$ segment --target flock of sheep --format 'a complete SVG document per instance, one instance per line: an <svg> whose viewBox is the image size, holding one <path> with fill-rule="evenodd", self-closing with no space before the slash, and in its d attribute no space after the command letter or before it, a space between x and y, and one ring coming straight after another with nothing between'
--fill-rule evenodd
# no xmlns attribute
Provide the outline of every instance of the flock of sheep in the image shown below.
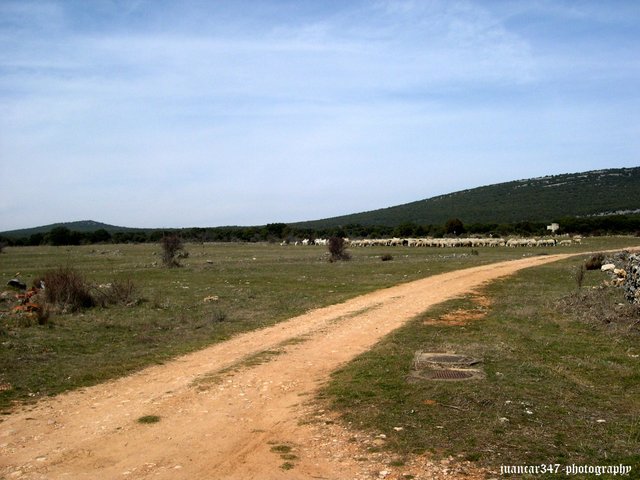
<svg viewBox="0 0 640 480"><path fill-rule="evenodd" d="M555 238L512 238L508 239L500 238L400 238L378 239L366 239L352 240L345 238L345 244L354 247L393 246L426 247L446 248L451 247L468 247L472 248L483 247L539 247L570 246L573 242L580 243L581 239L579 236L572 239L566 239L558 240ZM314 240L309 239L293 242L296 245L317 245L326 246L329 239L319 238Z"/></svg>

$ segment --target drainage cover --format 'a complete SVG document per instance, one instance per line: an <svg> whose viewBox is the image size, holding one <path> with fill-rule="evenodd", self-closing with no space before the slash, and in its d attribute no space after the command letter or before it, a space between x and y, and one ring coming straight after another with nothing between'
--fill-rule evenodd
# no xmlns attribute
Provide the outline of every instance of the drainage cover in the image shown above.
<svg viewBox="0 0 640 480"><path fill-rule="evenodd" d="M441 369L434 370L424 371L419 375L428 379L437 380L455 380L468 379L474 377L474 372L461 370Z"/></svg>
<svg viewBox="0 0 640 480"><path fill-rule="evenodd" d="M406 379L410 383L416 383L422 381L439 381L437 380L450 381L478 380L486 377L481 370L471 369L425 369L423 370L410 372Z"/></svg>
<svg viewBox="0 0 640 480"><path fill-rule="evenodd" d="M419 351L415 353L414 362L415 369L419 369L436 365L449 366L471 366L481 362L481 360L469 356L447 353L425 352Z"/></svg>

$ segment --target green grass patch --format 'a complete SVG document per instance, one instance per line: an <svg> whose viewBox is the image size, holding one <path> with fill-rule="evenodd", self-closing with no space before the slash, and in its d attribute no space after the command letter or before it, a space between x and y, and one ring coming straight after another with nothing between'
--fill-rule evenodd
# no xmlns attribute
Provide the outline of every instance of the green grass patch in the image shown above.
<svg viewBox="0 0 640 480"><path fill-rule="evenodd" d="M620 290L612 290L601 296L601 290L591 288L607 278L600 271L586 272L583 289L578 293L573 271L583 258L574 259L522 271L518 275L490 284L481 293L492 301L485 317L458 326L429 321L454 310L474 308L473 297L456 299L441 305L388 336L370 351L360 356L336 373L322 394L347 422L360 429L388 436L385 448L401 456L430 452L437 456L457 455L498 471L501 464L520 465L555 464L600 465L623 464L638 467L640 460L640 335L637 328L611 328L610 323L598 321L598 311L590 307L583 309L565 307L575 295L598 295L606 310L617 308L624 301ZM452 382L436 381L406 382L417 350L439 352L454 352L481 359L486 378L482 380Z"/></svg>
<svg viewBox="0 0 640 480"><path fill-rule="evenodd" d="M307 341L306 336L298 336L282 342L276 345L274 349L265 350L252 354L246 356L226 367L201 375L192 382L193 385L203 390L207 390L210 384L220 384L223 380L225 375L245 369L264 364L269 362L285 352L285 347L298 345Z"/></svg>
<svg viewBox="0 0 640 480"><path fill-rule="evenodd" d="M281 465L281 469L286 471L295 468L295 464L294 464L290 462L285 462Z"/></svg>
<svg viewBox="0 0 640 480"><path fill-rule="evenodd" d="M393 249L394 262L380 262L380 256L388 252L389 247L350 249L352 261L329 264L326 260L326 249L322 247L283 246L270 244L187 244L188 257L180 269L161 268L159 245L102 245L67 247L38 247L6 248L0 259L0 285L4 285L19 272L22 279L28 284L48 271L60 267L74 267L92 287L117 282L134 286L138 300L79 310L73 313L53 312L43 326L11 314L12 301L0 299L0 409L7 412L14 402L24 402L109 380L228 339L242 332L268 326L315 308L344 301L360 294L443 272L541 253L536 249L479 249L478 255L471 255L467 249L436 249L397 247ZM548 253L585 251L640 243L640 239L615 238L611 239L589 239L580 247L550 249Z"/></svg>
<svg viewBox="0 0 640 480"><path fill-rule="evenodd" d="M157 423L160 421L161 417L153 415L146 415L148 416L143 416L139 418L138 418L137 422L143 424L150 424Z"/></svg>
<svg viewBox="0 0 640 480"><path fill-rule="evenodd" d="M280 466L284 470L290 470L296 467L293 461L298 460L298 456L293 453L292 454L293 448L291 445L283 444L276 444L271 447L270 451L273 453L278 454L281 459L286 461Z"/></svg>
<svg viewBox="0 0 640 480"><path fill-rule="evenodd" d="M279 445L272 446L270 450L275 453L286 454L287 454L292 451L292 447L288 445L281 444Z"/></svg>

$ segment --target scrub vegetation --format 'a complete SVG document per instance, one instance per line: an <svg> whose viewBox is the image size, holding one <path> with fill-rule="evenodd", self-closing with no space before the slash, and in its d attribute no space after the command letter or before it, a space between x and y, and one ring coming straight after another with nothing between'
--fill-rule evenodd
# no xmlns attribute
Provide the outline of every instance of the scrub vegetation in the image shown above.
<svg viewBox="0 0 640 480"><path fill-rule="evenodd" d="M435 455L458 454L487 466L503 458L525 462L543 459L637 461L639 429L637 337L630 333L622 335L601 324L584 322L557 304L577 291L573 270L589 256L528 271L486 288L482 293L490 300L486 317L453 326L430 321L454 309L467 309L477 301L467 297L441 306L386 338L381 344L336 374L324 395L356 427L388 435L385 447L404 454L429 451ZM15 404L102 382L230 338L241 332L270 325L317 307L340 302L356 295L443 272L530 255L614 249L640 242L638 238L588 238L580 245L559 249L478 248L475 255L465 249L425 249L402 247L376 247L354 250L350 262L328 262L329 253L325 247L265 244L188 244L189 255L178 270L163 268L158 244L57 247L8 247L0 259L0 280L3 285L18 275L27 285L56 269L73 268L88 286L100 289L117 282L133 286L135 302L99 303L73 310L54 310L45 324L23 322L12 310L15 293L6 288L0 306L0 405L7 414ZM454 351L482 359L486 380L449 383L406 383L415 350ZM599 282L600 271L586 271L583 291ZM394 261L380 260L393 253Z"/></svg>
<svg viewBox="0 0 640 480"><path fill-rule="evenodd" d="M441 304L387 337L372 349L335 373L322 395L343 420L374 435L386 434L384 449L401 457L416 453L426 453L437 457L457 456L494 470L498 475L501 464L516 465L640 465L640 308L625 302L621 288L600 287L609 277L601 271L586 271L582 288L577 289L573 274L586 258L575 258L523 271L513 277L493 283L475 294ZM464 381L409 381L417 351L455 353L479 359L485 379Z"/></svg>
<svg viewBox="0 0 640 480"><path fill-rule="evenodd" d="M477 258L460 251L396 250L395 262L381 262L382 249L369 249L355 252L351 261L329 263L327 247L234 244L186 244L190 256L181 260L182 268L164 268L159 244L51 247L7 247L0 258L0 383L0 407L7 409L15 401L22 402L105 381L230 338L241 332L270 325L317 307L343 301L359 294L440 272L508 258L513 252L489 251ZM42 321L32 317L32 312L18 313L13 311L22 292L5 285L17 275L28 287L45 278L45 293L59 291ZM103 302L106 294L130 297L129 301ZM41 293L29 300L48 306Z"/></svg>

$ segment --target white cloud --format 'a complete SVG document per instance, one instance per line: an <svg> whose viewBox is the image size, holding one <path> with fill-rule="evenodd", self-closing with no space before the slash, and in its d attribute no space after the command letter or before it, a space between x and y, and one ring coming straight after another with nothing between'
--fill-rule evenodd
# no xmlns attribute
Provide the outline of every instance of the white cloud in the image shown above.
<svg viewBox="0 0 640 480"><path fill-rule="evenodd" d="M189 2L179 10L171 4L139 2L126 12L107 3L7 2L0 5L0 53L0 163L28 162L40 177L26 184L0 179L2 214L9 228L25 221L18 208L3 197L51 195L55 208L41 212L42 223L92 217L97 220L126 211L128 200L136 199L130 225L160 220L153 206L160 203L170 225L206 220L208 225L313 218L387 206L482 183L542 175L550 169L580 171L580 165L611 167L637 160L638 100L632 87L638 78L638 63L629 55L639 36L626 35L623 49L611 49L612 34L590 38L567 29L548 34L563 21L597 22L590 10L557 12L553 2L480 4L473 2L366 2L341 4L332 11L314 2L250 5ZM628 21L614 16L606 20L614 27ZM169 207L171 195L182 199L179 206ZM613 162L605 153L614 149L618 154ZM77 204L83 194L92 200Z"/></svg>

